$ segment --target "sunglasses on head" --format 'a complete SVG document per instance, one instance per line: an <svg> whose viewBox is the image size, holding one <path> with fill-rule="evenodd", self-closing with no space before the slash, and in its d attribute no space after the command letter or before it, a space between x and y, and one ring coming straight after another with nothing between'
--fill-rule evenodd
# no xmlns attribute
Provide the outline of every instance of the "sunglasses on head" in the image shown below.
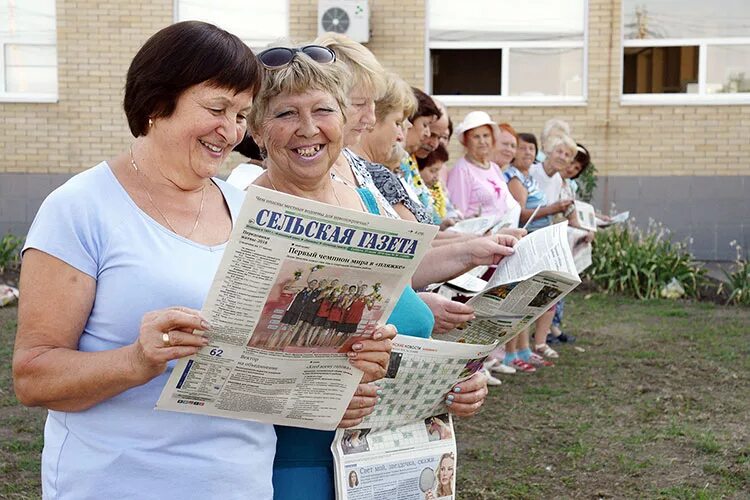
<svg viewBox="0 0 750 500"><path fill-rule="evenodd" d="M307 45L299 48L273 47L265 50L259 53L257 57L263 66L268 69L279 69L288 66L293 60L297 53L302 53L306 55L316 62L322 64L330 64L336 61L336 55L332 50L326 47L318 45Z"/></svg>

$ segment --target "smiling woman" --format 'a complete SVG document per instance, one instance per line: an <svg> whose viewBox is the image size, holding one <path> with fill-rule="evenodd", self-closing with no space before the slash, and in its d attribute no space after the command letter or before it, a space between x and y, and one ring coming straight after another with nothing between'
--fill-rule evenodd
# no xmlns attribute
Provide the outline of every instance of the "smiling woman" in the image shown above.
<svg viewBox="0 0 750 500"><path fill-rule="evenodd" d="M347 70L343 65L315 61L302 51L291 51L291 61L282 66L268 68L266 53L259 54L259 59L268 69L250 116L250 126L253 137L266 154L266 172L254 182L263 187L361 212L383 213L383 208L369 190L332 178L331 171L344 145L347 94L339 82L346 81ZM303 498L327 500L334 497L331 446L334 433L277 426L277 453L274 464L274 498L281 500ZM395 335L395 328L389 326L380 328L381 340L363 340L353 345L352 350L359 344L358 350L348 352L353 365L363 370L365 375L340 425L344 427L355 425L374 409L377 387L367 382L383 377L389 357L390 345L387 339ZM406 287L388 321L396 325L400 333L414 336L429 337L435 320L430 310L411 288ZM364 235L353 244L366 246L391 245L406 248L408 241L382 241Z"/></svg>
<svg viewBox="0 0 750 500"><path fill-rule="evenodd" d="M74 177L46 198L30 230L24 247L18 326L13 363L14 387L22 404L49 408L42 461L43 498L227 498L270 499L274 436L271 425L152 410L177 358L195 354L209 339L191 332L211 328L199 313L245 194L212 177L246 132L246 117L261 80L261 71L254 55L240 39L208 23L182 22L154 34L136 54L127 75L124 108L134 139L129 150Z"/></svg>

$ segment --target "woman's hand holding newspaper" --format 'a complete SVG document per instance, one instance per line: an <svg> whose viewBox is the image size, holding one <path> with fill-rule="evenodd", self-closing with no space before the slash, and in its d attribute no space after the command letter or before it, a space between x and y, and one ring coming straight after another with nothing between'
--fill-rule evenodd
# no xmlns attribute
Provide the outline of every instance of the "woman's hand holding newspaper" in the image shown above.
<svg viewBox="0 0 750 500"><path fill-rule="evenodd" d="M463 417L467 417L475 415L479 410L483 404L488 393L486 376L478 372L470 378L460 383L455 385L451 392L446 396L446 405L448 406L449 412L456 416Z"/></svg>

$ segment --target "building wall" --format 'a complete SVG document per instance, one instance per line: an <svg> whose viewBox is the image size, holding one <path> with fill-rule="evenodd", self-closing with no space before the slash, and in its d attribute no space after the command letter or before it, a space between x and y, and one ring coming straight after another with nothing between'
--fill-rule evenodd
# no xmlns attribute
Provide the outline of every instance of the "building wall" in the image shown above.
<svg viewBox="0 0 750 500"><path fill-rule="evenodd" d="M511 123L519 131L539 132L547 118L560 117L570 122L575 138L589 147L601 176L596 200L604 208L615 202L620 209L634 208L644 219L666 217L676 233L715 242L695 250L700 258L732 258L729 240L750 244L750 228L743 225L750 214L747 201L750 172L750 141L746 140L750 119L750 106L624 106L620 104L621 68L620 0L589 0L588 98L586 106L542 107L484 107L498 121ZM50 104L0 103L0 231L25 232L43 197L64 179L123 150L131 139L121 107L124 77L133 54L151 34L173 21L174 0L136 0L123 4L81 0L57 0L59 102ZM370 0L372 36L368 46L386 67L416 86L424 87L426 38L425 0ZM290 38L307 42L316 36L317 0L290 0ZM450 113L456 123L472 108L450 107ZM462 153L454 140L451 153L455 157ZM227 166L235 165L239 158L232 158Z"/></svg>

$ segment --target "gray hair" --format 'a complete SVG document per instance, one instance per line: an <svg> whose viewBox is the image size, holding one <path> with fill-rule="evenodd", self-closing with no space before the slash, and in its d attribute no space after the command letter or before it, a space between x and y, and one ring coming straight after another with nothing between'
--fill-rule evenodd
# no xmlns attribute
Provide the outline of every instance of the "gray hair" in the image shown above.
<svg viewBox="0 0 750 500"><path fill-rule="evenodd" d="M557 118L553 118L546 121L540 137L540 144L543 151L546 151L545 143L553 136L571 136L571 130L569 124L564 120ZM554 147L550 149L551 151Z"/></svg>
<svg viewBox="0 0 750 500"><path fill-rule="evenodd" d="M542 145L544 154L549 155L559 146L565 146L571 153L571 158L575 157L577 150L577 145L573 139L568 135L553 135L548 137L546 142Z"/></svg>

